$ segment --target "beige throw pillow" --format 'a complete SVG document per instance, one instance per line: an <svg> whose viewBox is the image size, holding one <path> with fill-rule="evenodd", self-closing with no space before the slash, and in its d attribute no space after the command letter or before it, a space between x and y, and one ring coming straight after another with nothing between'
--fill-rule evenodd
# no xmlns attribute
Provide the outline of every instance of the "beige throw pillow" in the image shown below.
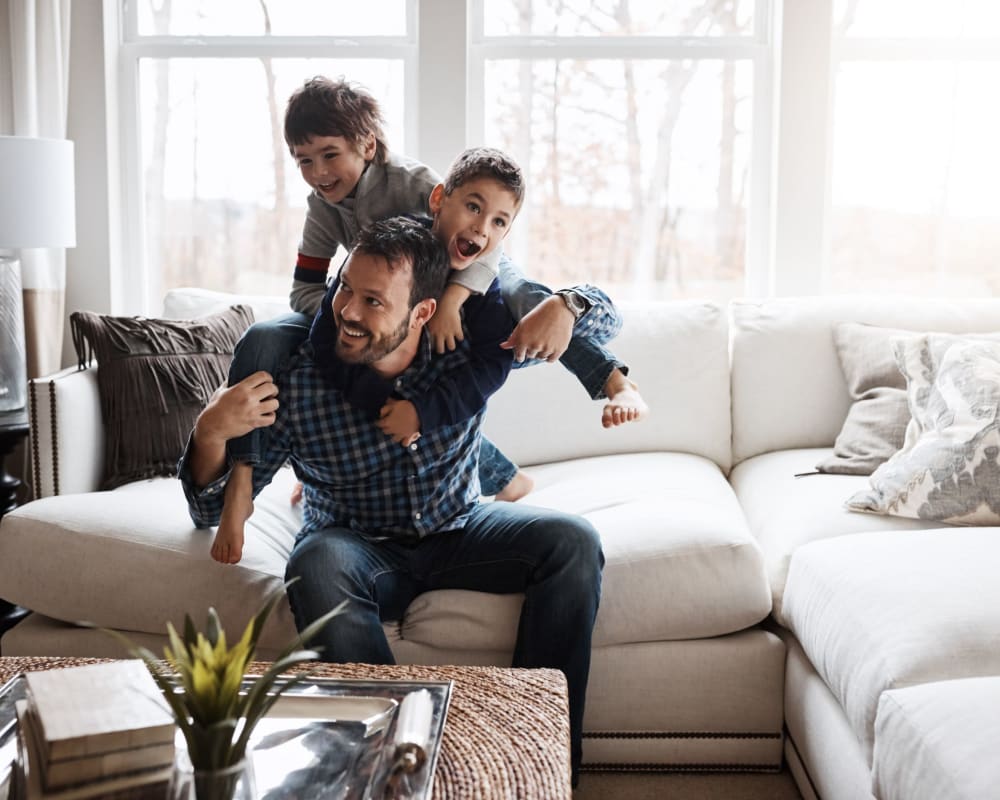
<svg viewBox="0 0 1000 800"><path fill-rule="evenodd" d="M1000 342L933 334L923 336L896 339L894 348L898 364L907 381L907 398L912 417L908 426L903 447L871 475L869 489L857 493L846 502L848 509L970 525L1000 525L1000 463Z"/></svg>
<svg viewBox="0 0 1000 800"><path fill-rule="evenodd" d="M815 466L821 472L839 474L869 475L902 447L907 424L910 418L905 389L906 382L896 363L891 340L905 335L918 336L916 332L850 322L835 325L833 336L842 370L853 402L840 432L835 441L833 454Z"/></svg>

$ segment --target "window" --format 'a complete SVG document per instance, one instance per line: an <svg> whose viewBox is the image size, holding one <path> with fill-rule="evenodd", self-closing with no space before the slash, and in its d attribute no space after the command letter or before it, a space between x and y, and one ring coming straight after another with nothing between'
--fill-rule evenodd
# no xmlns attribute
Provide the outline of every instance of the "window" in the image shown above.
<svg viewBox="0 0 1000 800"><path fill-rule="evenodd" d="M721 300L744 294L747 269L766 269L766 253L758 264L748 265L750 196L766 191L769 168L767 149L753 151L757 133L766 149L771 42L769 3L633 0L597 3L548 0L498 0L481 5L482 17L473 15L473 35L470 95L482 84L482 122L483 140L513 154L528 173L526 207L511 232L509 249L531 274L554 286L585 280L605 286L616 299L697 297ZM754 221L764 238L768 208Z"/></svg>
<svg viewBox="0 0 1000 800"><path fill-rule="evenodd" d="M376 0L350 9L321 0L256 0L237 4L230 0L166 2L142 0L124 5L122 59L126 109L136 109L123 123L132 169L125 169L126 196L142 198L129 206L128 230L138 232L129 248L146 279L130 287L129 306L149 312L158 309L166 289L193 285L221 291L283 295L289 290L308 192L286 147L282 131L284 107L290 93L312 75L344 76L367 87L381 102L389 141L404 152L413 131L407 129L405 106L415 54L410 5L404 0Z"/></svg>
<svg viewBox="0 0 1000 800"><path fill-rule="evenodd" d="M443 170L462 147L484 143L508 150L528 173L528 198L506 248L531 276L557 287L580 280L602 284L617 301L637 298L726 300L736 296L861 292L996 294L1000 289L991 261L1000 247L1000 160L992 154L1000 133L1000 113L991 98L1000 75L1000 7L992 0L783 0L371 0L361 5L312 0L151 0L115 4L121 11L121 106L126 263L125 309L157 310L165 289L190 284L242 292L286 293L303 217L306 191L279 133L285 103L291 90L312 74L343 75L368 87L383 105L391 148Z"/></svg>
<svg viewBox="0 0 1000 800"><path fill-rule="evenodd" d="M1000 273L996 268L996 255L1000 250L1000 160L996 156L996 143L1000 137L1000 113L993 99L1000 76L1000 8L985 0L947 4L893 0L840 1L834 4L834 87L829 258L824 290L831 292L869 291L932 295L995 295L1000 293Z"/></svg>

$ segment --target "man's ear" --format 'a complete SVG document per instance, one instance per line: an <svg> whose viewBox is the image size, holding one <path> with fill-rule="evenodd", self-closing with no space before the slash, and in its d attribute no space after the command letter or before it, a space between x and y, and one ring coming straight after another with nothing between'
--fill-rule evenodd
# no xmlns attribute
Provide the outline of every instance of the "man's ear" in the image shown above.
<svg viewBox="0 0 1000 800"><path fill-rule="evenodd" d="M410 324L411 329L418 329L427 323L427 322L435 313L437 302L435 298L426 298L416 304L411 311Z"/></svg>
<svg viewBox="0 0 1000 800"><path fill-rule="evenodd" d="M436 216L440 212L444 197L444 185L439 182L432 190L430 194L428 203L431 214Z"/></svg>

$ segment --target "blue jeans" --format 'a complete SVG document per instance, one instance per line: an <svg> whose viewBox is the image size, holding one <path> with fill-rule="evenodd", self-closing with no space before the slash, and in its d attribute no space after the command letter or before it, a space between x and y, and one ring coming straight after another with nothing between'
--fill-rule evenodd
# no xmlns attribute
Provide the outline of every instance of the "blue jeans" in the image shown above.
<svg viewBox="0 0 1000 800"><path fill-rule="evenodd" d="M628 367L603 346L620 332L622 325L621 315L608 296L598 288L585 283L571 288L587 299L592 308L574 325L573 336L560 361L582 384L592 399L604 398L604 387L615 367L628 373ZM520 269L508 258L502 256L499 266L499 283L502 296L515 321L519 321L538 305L554 293L549 287L526 278ZM536 359L513 363L515 368L519 368L545 362Z"/></svg>
<svg viewBox="0 0 1000 800"><path fill-rule="evenodd" d="M228 385L232 386L260 369L266 371L276 380L279 374L288 364L292 356L309 335L312 319L304 314L294 312L268 320L257 322L250 326L236 345L229 371ZM258 463L267 446L269 431L268 427L258 428L243 436L228 442L229 455L236 460L252 464Z"/></svg>
<svg viewBox="0 0 1000 800"><path fill-rule="evenodd" d="M417 594L438 589L463 589L500 594L525 593L511 666L559 668L565 673L568 686L573 770L576 775L581 759L582 723L591 652L591 637L601 595L601 573L604 562L599 536L591 524L583 518L551 510L500 502L478 504L464 529L431 535L415 541L372 540L346 528L328 528L298 536L286 569L286 579L299 578L287 591L298 630L347 599L346 610L330 621L309 645L320 649L320 659L332 662L395 663L381 621L400 620Z"/></svg>

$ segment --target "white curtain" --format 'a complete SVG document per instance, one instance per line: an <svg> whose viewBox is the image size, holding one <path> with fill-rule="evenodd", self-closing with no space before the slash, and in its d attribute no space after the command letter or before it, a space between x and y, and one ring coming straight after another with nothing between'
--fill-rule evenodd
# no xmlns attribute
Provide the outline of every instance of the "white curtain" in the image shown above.
<svg viewBox="0 0 1000 800"><path fill-rule="evenodd" d="M0 134L62 139L66 138L70 41L70 0L0 0ZM30 249L20 251L23 287L28 369L29 378L44 375L60 368L65 298L65 250Z"/></svg>

